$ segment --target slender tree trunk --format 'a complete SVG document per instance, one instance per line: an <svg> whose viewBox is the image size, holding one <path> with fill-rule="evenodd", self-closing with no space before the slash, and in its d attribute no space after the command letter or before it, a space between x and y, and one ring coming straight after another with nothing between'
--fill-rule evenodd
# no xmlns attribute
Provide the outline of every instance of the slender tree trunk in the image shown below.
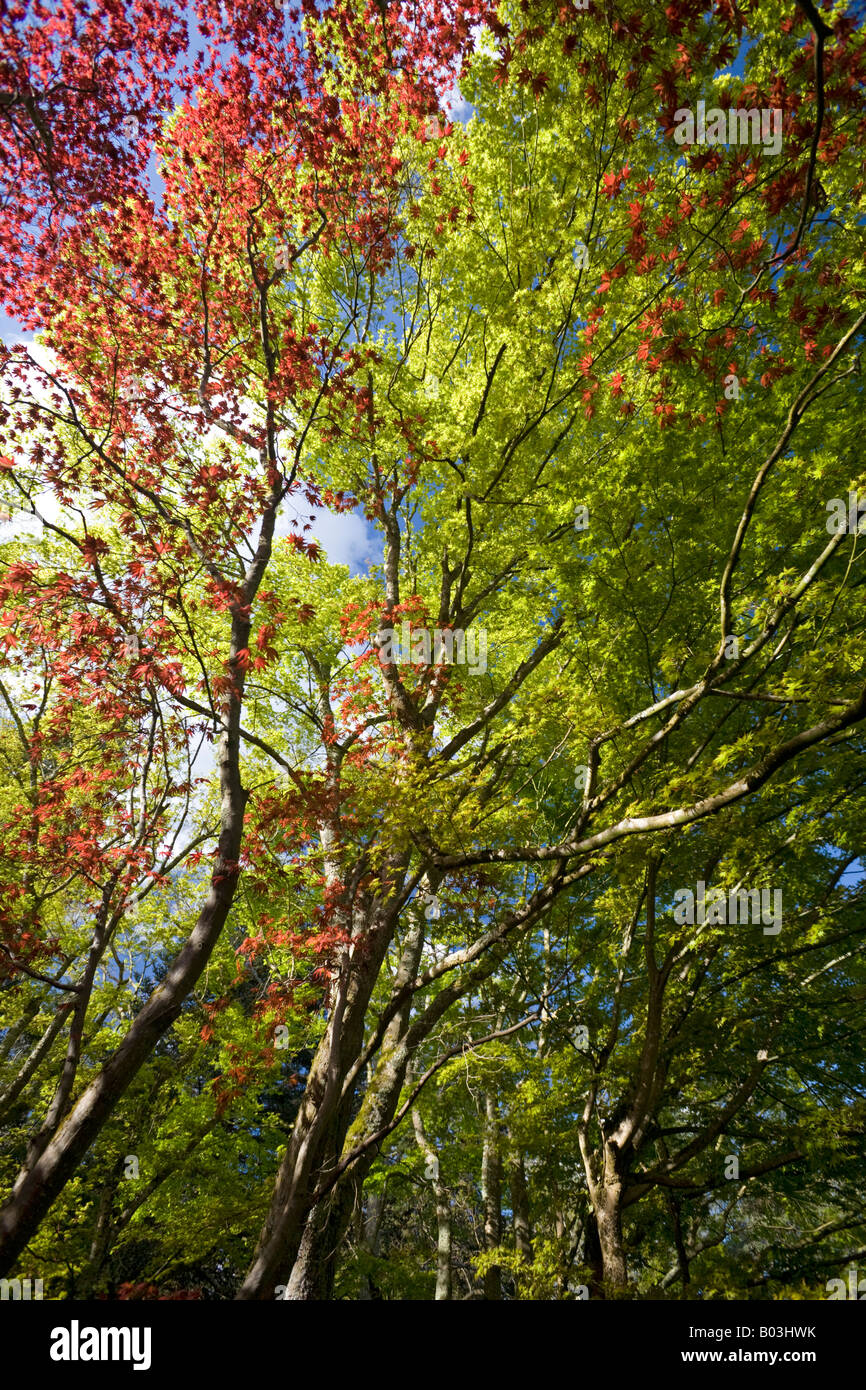
<svg viewBox="0 0 866 1390"><path fill-rule="evenodd" d="M21 1171L7 1203L0 1212L0 1276L9 1273L134 1078L179 1015L184 1002L202 974L222 930L236 892L247 793L241 785L239 766L240 697L231 701L220 746L221 824L217 863L207 898L191 935L175 959L164 980L151 995L115 1051L66 1116L61 1125L33 1163ZM248 618L232 619L231 665L238 688L243 687L243 671L237 667L237 654L248 648L250 628Z"/></svg>
<svg viewBox="0 0 866 1390"><path fill-rule="evenodd" d="M235 889L237 870L224 868L221 882L214 884L192 935L163 982L139 1014L119 1047L78 1101L60 1129L31 1168L22 1173L0 1215L0 1274L10 1270L73 1173L117 1104L161 1038L180 1015L182 1005L202 973L226 919ZM237 863L240 835L238 827L237 846L230 846L236 852L222 856Z"/></svg>
<svg viewBox="0 0 866 1390"><path fill-rule="evenodd" d="M449 1194L440 1174L438 1154L427 1138L420 1112L413 1108L412 1116L417 1142L425 1156L430 1170L436 1208L437 1232L437 1275L434 1301L447 1301L451 1299L451 1215Z"/></svg>
<svg viewBox="0 0 866 1390"><path fill-rule="evenodd" d="M81 1299L92 1298L109 1249L114 1228L112 1221L112 1210L123 1162L119 1160L103 1186L98 1205L96 1223L87 1261L76 1283L74 1297Z"/></svg>
<svg viewBox="0 0 866 1390"><path fill-rule="evenodd" d="M683 1234L682 1223L681 1204L679 1198L669 1190L666 1195L668 1209L671 1219L673 1240L684 1297L688 1298L690 1293L690 1263ZM666 1143L661 1138L657 1141L659 1154L664 1161L668 1161L669 1155Z"/></svg>
<svg viewBox="0 0 866 1390"><path fill-rule="evenodd" d="M366 1011L392 931L390 924L383 922L367 934L367 953L354 960L344 959L345 979L326 1032L314 1059L303 1100L277 1178L269 1210L250 1269L237 1296L241 1301L273 1299L275 1286L285 1281L289 1298L315 1297L309 1290L324 1287L321 1276L311 1277L306 1268L334 1261L339 1243L332 1220L342 1225L340 1240L348 1228L354 1201L330 1200L332 1218L325 1222L320 1215L311 1216L316 1205L316 1187L323 1176L339 1162L351 1128L351 1143L375 1132L394 1115L409 1058L404 1036L408 1020L409 1003L394 1017L383 1039L379 1062L367 1088L359 1114L352 1123L352 1095L342 1096L344 1081L362 1052ZM414 977L423 941L423 924L415 922L409 933L395 984ZM349 1187L363 1181L375 1155L372 1150L363 1155L336 1187ZM295 1275L294 1268L303 1246L302 1266Z"/></svg>
<svg viewBox="0 0 866 1390"><path fill-rule="evenodd" d="M452 1252L451 1204L447 1188L441 1180L433 1184L436 1202L437 1232L437 1279L434 1297L434 1301L450 1301L452 1297Z"/></svg>
<svg viewBox="0 0 866 1390"><path fill-rule="evenodd" d="M29 1025L39 1011L40 1004L37 999L29 998L24 1006L20 1017L16 1023L9 1028L5 1037L0 1044L0 1062L4 1061L23 1033L28 1029Z"/></svg>
<svg viewBox="0 0 866 1390"><path fill-rule="evenodd" d="M604 1299L604 1266L597 1219L593 1206L586 1214L584 1229L584 1263L590 1267L591 1274L588 1290L589 1296L594 1299Z"/></svg>
<svg viewBox="0 0 866 1390"><path fill-rule="evenodd" d="M681 1206L679 1200L671 1194L668 1198L668 1204L671 1217L674 1242L684 1297L688 1298L690 1294L690 1264L682 1230Z"/></svg>
<svg viewBox="0 0 866 1390"><path fill-rule="evenodd" d="M513 1225L516 1249L524 1261L531 1262L533 1258L533 1248L528 1195L523 1154L520 1150L512 1153L509 1164L509 1181L513 1219Z"/></svg>
<svg viewBox="0 0 866 1390"><path fill-rule="evenodd" d="M489 1092L485 1097L485 1129L482 1162L482 1196L484 1215L484 1248L489 1251L500 1245L502 1236L501 1222L501 1147L495 1096ZM483 1282L484 1298L490 1300L500 1300L502 1295L500 1266L494 1266L486 1272Z"/></svg>
<svg viewBox="0 0 866 1390"><path fill-rule="evenodd" d="M370 1141L394 1120L411 1057L453 999L470 986L469 982L443 990L420 1016L412 1017L409 995L394 1015L382 1037L376 1068L366 1087L358 1113L353 1120L354 1088L343 1095L347 1078L363 1052L367 1008L395 927L387 901L358 927L364 939L364 952L346 960L345 984L311 1068L304 1099L292 1131L254 1258L237 1298L241 1300L273 1299L275 1285L286 1284L289 1298L314 1296L308 1290L325 1285L307 1274L305 1266L335 1260L340 1243L350 1224L354 1201L334 1207L340 1223L339 1239L332 1225L308 1219L328 1174L353 1151L361 1150L336 1185L363 1183L378 1150ZM409 929L392 989L396 994L416 977L424 938L424 924L419 915ZM303 1268L293 1274L304 1241Z"/></svg>
<svg viewBox="0 0 866 1390"><path fill-rule="evenodd" d="M271 1203L250 1269L237 1296L239 1300L266 1300L274 1297L274 1288L284 1282L289 1298L317 1297L313 1290L322 1287L323 1276L312 1271L324 1262L315 1252L316 1240L333 1249L333 1232L324 1214L316 1211L316 1187L320 1177L339 1155L349 1120L339 1094L348 1069L340 1052L356 1057L361 1043L355 1026L344 1031L345 1003L332 1014L328 1029L314 1057L305 1092L275 1184ZM300 1259L300 1266L295 1276L295 1265Z"/></svg>
<svg viewBox="0 0 866 1390"><path fill-rule="evenodd" d="M381 1226L385 1208L386 1197L384 1192L369 1192L366 1198L366 1208L361 1223L361 1246L368 1255L374 1258L378 1255ZM359 1300L370 1301L381 1296L369 1273L362 1274Z"/></svg>
<svg viewBox="0 0 866 1390"><path fill-rule="evenodd" d="M55 1016L9 1085L0 1095L0 1118L10 1110L37 1070L45 1057L50 1053L53 1043L68 1019L72 1004L62 1004L57 1010Z"/></svg>

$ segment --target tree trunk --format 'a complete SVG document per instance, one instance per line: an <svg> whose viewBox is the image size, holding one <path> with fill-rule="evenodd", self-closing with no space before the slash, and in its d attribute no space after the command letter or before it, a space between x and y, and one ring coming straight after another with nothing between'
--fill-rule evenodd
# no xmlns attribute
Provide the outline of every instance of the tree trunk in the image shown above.
<svg viewBox="0 0 866 1390"><path fill-rule="evenodd" d="M484 1247L487 1252L501 1244L501 1146L495 1097L489 1092L485 1098L485 1129L482 1162L482 1196L484 1215ZM485 1273L483 1281L484 1298L490 1300L500 1300L502 1295L500 1266L493 1266Z"/></svg>
<svg viewBox="0 0 866 1390"><path fill-rule="evenodd" d="M0 1215L0 1275L8 1274L118 1103L160 1040L179 1016L183 1004L203 972L224 925L236 892L245 807L249 795L241 784L239 766L241 696L231 700L220 745L221 827L217 861L207 898L190 937L173 962L162 984L154 991L133 1022L119 1046L75 1104L31 1166L23 1168ZM238 654L249 647L250 622L245 618L232 619L231 664L237 686L243 688L243 669L236 666Z"/></svg>
<svg viewBox="0 0 866 1390"><path fill-rule="evenodd" d="M347 1181L339 1184L327 1198L313 1207L308 1216L285 1295L286 1300L333 1301L338 1252L350 1223L355 1199L358 1194L356 1182Z"/></svg>
<svg viewBox="0 0 866 1390"><path fill-rule="evenodd" d="M322 1173L336 1162L350 1120L340 1094L347 1068L341 1057L341 1044L347 1043L353 1061L360 1049L355 1027L351 1027L351 1039L344 1034L343 1022L346 1012L352 1024L351 1010L342 1005L330 1018L328 1029L314 1057L301 1107L296 1117L285 1154L278 1173L271 1202L252 1263L237 1297L241 1301L271 1299L278 1284L286 1284L289 1298L317 1297L314 1291L330 1278L320 1272L325 1258L315 1250L318 1243L333 1250L333 1231L330 1220L317 1210L316 1187ZM300 1267L295 1278L294 1269L300 1259Z"/></svg>
<svg viewBox="0 0 866 1390"><path fill-rule="evenodd" d="M87 1261L77 1281L73 1297L85 1300L93 1297L110 1245L114 1229L112 1221L112 1210L123 1162L119 1160L103 1186L98 1205L96 1222Z"/></svg>
<svg viewBox="0 0 866 1390"><path fill-rule="evenodd" d="M35 1073L43 1060L49 1053L56 1038L68 1019L71 1004L61 1004L57 1009L55 1016L9 1085L0 1095L0 1117L4 1116L12 1107Z"/></svg>
<svg viewBox="0 0 866 1390"><path fill-rule="evenodd" d="M606 1290L611 1292L626 1288L628 1280L622 1230L622 1200L624 1189L623 1177L620 1170L621 1156L616 1144L606 1141L604 1148L604 1169L602 1182L598 1184L593 1195L603 1267L603 1277Z"/></svg>
<svg viewBox="0 0 866 1390"><path fill-rule="evenodd" d="M283 1271L287 1273L288 1298L318 1297L313 1291L332 1283L337 1249L349 1225L354 1202L354 1183L362 1183L376 1154L371 1147L339 1182L329 1201L330 1218L315 1214L317 1183L339 1161L349 1137L351 1148L359 1139L377 1132L394 1115L409 1058L404 1037L409 1015L409 1003L392 1019L383 1039L378 1066L367 1087L358 1116L352 1121L353 1095L342 1096L343 1083L362 1052L366 1011L393 928L382 922L368 936L365 956L345 962L346 980L311 1068L303 1102L294 1124L253 1262L237 1296L241 1301L270 1299ZM408 935L394 987L414 976L423 943L423 923L416 922ZM341 1187L350 1189L349 1203L336 1193ZM329 1262L331 1274L313 1273ZM294 1268L303 1247L303 1259L296 1277Z"/></svg>
<svg viewBox="0 0 866 1390"><path fill-rule="evenodd" d="M437 1228L437 1279L434 1297L434 1301L450 1301L452 1297L451 1240L451 1209L448 1191L442 1181L437 1181L434 1185L436 1204Z"/></svg>
<svg viewBox="0 0 866 1390"><path fill-rule="evenodd" d="M594 1207L587 1212L584 1227L584 1263L592 1270L588 1287L589 1297L595 1299L604 1299L604 1268L602 1251L599 1236L599 1229Z"/></svg>
<svg viewBox="0 0 866 1390"><path fill-rule="evenodd" d="M179 1016L183 1003L203 972L226 919L236 887L241 824L234 835L223 837L220 862L206 903L191 936L166 977L137 1016L120 1046L81 1096L59 1130L30 1168L21 1173L0 1216L0 1274L8 1273L101 1130L109 1116L161 1038Z"/></svg>
<svg viewBox="0 0 866 1390"><path fill-rule="evenodd" d="M602 1153L597 1161L592 1158L584 1141L582 1145L584 1164L593 1212L587 1222L585 1261L594 1270L590 1296L605 1298L627 1287L628 1278L622 1230L623 1197L625 1189L626 1158L616 1143L608 1138L603 1140Z"/></svg>
<svg viewBox="0 0 866 1390"><path fill-rule="evenodd" d="M0 1062L4 1061L23 1033L27 1031L28 1027L39 1011L40 1003L37 999L29 998L24 1006L18 1022L9 1028L5 1037L0 1044Z"/></svg>
<svg viewBox="0 0 866 1390"><path fill-rule="evenodd" d="M516 1249L524 1261L531 1262L533 1258L532 1231L530 1220L528 1195L523 1155L521 1151L513 1152L509 1164L509 1181L513 1219L513 1225Z"/></svg>
<svg viewBox="0 0 866 1390"><path fill-rule="evenodd" d="M434 1301L447 1301L451 1299L451 1215L449 1194L441 1178L438 1156L435 1149L427 1138L420 1112L413 1108L412 1117L417 1142L428 1162L428 1169L432 1170L432 1182L436 1208L437 1230L437 1275Z"/></svg>
<svg viewBox="0 0 866 1390"><path fill-rule="evenodd" d="M596 1214L600 1246L602 1254L604 1279L606 1284L613 1289L621 1289L627 1286L627 1269L622 1234L621 1191L608 1193L608 1199Z"/></svg>
<svg viewBox="0 0 866 1390"><path fill-rule="evenodd" d="M378 1254L381 1225L385 1207L385 1192L369 1192L366 1199L366 1209L361 1224L361 1246L368 1255L375 1258ZM369 1273L362 1274L359 1300L368 1301L381 1297Z"/></svg>

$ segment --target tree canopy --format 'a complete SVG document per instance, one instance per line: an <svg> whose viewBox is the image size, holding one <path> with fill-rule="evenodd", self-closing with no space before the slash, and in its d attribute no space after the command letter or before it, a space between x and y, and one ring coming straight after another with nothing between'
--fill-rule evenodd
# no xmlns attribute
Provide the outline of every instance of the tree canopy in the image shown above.
<svg viewBox="0 0 866 1390"><path fill-rule="evenodd" d="M303 4L64 0L2 7L0 82L2 293L19 325L0 357L0 877L0 1275L39 1273L51 1298L354 1299L817 1298L866 1247L860 1164L864 1127L864 735L863 400L866 38L860 1L682 0L636 13L618 0L303 0ZM338 538L363 523L370 563L348 563Z"/></svg>

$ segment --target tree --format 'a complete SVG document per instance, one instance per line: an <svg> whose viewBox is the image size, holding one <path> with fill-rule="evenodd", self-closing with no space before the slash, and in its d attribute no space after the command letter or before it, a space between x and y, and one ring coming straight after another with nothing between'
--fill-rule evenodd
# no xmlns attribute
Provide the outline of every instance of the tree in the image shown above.
<svg viewBox="0 0 866 1390"><path fill-rule="evenodd" d="M78 982L64 1079L0 1219L5 1262L15 1258L198 980L227 918L236 889L247 796L240 776L241 709L247 666L268 660L268 598L261 599L258 655L250 656L251 614L269 562L278 508L299 490L301 449L318 412L353 416L354 378L367 357L349 322L321 334L304 293L300 260L344 250L373 268L386 255L392 133L429 98L427 86L408 82L430 45L427 30L406 39L407 70L387 74L363 44L360 22L337 9L319 22L312 9L303 22L309 43L302 54L298 33L282 44L282 12L245 11L231 26L237 49L248 58L263 46L271 64L206 62L175 121L166 155L166 210L158 213L140 187L120 197L114 190L63 236L60 250L28 285L32 313L48 324L41 340L62 366L43 366L23 347L6 355L10 395L1 423L12 448L27 446L23 479L12 456L4 461L21 497L33 504L31 466L61 501L115 509L114 544L82 518L82 535L50 522L47 529L71 548L75 574L22 561L11 565L3 591L14 644L41 661L47 627L73 637L55 665L62 680L56 720L69 702L88 705L116 725L148 706L159 726L142 744L123 781L146 788L151 766L169 762L172 730L168 710L191 711L219 730L220 812L217 860L199 916L167 975L96 1078L72 1106L82 1023L94 974L124 911L130 886L122 864L112 864L98 890L89 963ZM142 635L146 649L123 683L105 680L105 647L119 631ZM269 298L286 275L271 268L273 232L295 238L285 259L293 285L273 321ZM140 842L156 833L150 822L127 839L123 855L159 876L170 864ZM200 652L191 617L201 603L212 618L216 650ZM331 92L334 44L348 74L342 101ZM105 850L90 834L75 848L105 871ZM205 704L185 694L187 670L200 681ZM190 363L191 324L197 334L198 361ZM433 69L456 49L452 41L434 58ZM209 180L219 168L220 193L214 202ZM314 482L304 482L305 498L320 499ZM46 813L41 800L28 813L38 819ZM285 434L289 456L283 463L279 441ZM315 558L316 550L297 536L299 547ZM22 404L32 434L22 435Z"/></svg>
<svg viewBox="0 0 866 1390"><path fill-rule="evenodd" d="M182 7L157 0L133 0L129 3L92 4L63 0L58 4L31 3L4 5L0 19L3 59L0 68L0 208L0 236L4 252L2 283L4 299L28 325L45 322L34 311L33 291L71 224L95 205L118 201L142 180L148 144L172 96L172 76L178 57L187 50L187 28Z"/></svg>
<svg viewBox="0 0 866 1390"><path fill-rule="evenodd" d="M460 188L461 167L487 180L473 183L473 207L489 210L480 230L456 206L455 231L439 253L436 229L445 229L433 208L397 262L391 298L405 335L397 335L372 406L366 480L355 472L328 474L360 494L374 487L373 513L384 531L385 618L370 641L384 650L388 631L413 609L418 593L441 627L468 627L480 607L502 653L489 702L455 731L438 735L439 691L425 668L412 688L386 663L383 678L399 737L425 771L412 779L405 812L422 857L417 867L458 882L467 871L536 866L525 907L492 914L494 926L439 966L394 991L361 1053L355 999L365 1011L372 986L346 978L350 1026L335 1009L321 1056L319 1089L308 1088L246 1292L263 1295L299 1240L298 1214L309 1202L308 1164L338 1172L353 1158L338 1134L328 1158L312 1157L306 1124L313 1133L328 1109L327 1078L336 1064L345 1075L343 1103L348 1113L356 1074L344 1059L368 1056L388 1037L397 1046L398 1012L412 995L401 1059L440 1017L440 996L424 1010L417 996L448 972L448 1003L477 986L496 958L488 954L517 930L534 925L558 893L603 865L611 846L636 834L662 833L723 813L817 743L841 734L864 713L861 686L836 714L805 708L773 670L771 690L751 694L785 652L810 603L827 606L812 588L829 565L835 587L838 537L799 554L783 523L754 522L759 498L810 408L827 390L841 390L864 319L840 308L842 333L821 347L811 334L816 323L794 329L806 357L788 373L787 296L801 300L801 231L787 232L787 203L779 205L776 237L755 238L741 251L718 253L728 240L736 248L753 199L764 219L780 197L779 183L748 153L694 155L684 170L656 171L655 113L641 144L630 124L608 149L579 141L600 96L570 87L569 73L607 70L599 52L585 68L568 66L560 33L523 33L524 53L542 53L548 80L531 100L524 70L509 84L500 64L481 50L466 90L483 116L453 162L452 187ZM574 729L586 740L583 810L558 842L523 834L512 805L497 825L487 803L496 797L513 753L512 718L546 751L571 742ZM410 488L415 484L396 476L389 497L379 460L386 452L387 415L378 402L396 403L401 426L419 382L436 378L427 428L413 459L431 468L430 498L415 517ZM606 467L592 479L579 478L595 522L585 575L576 574L570 537L574 495L565 462L575 457L574 435L579 420L592 420L590 436ZM754 376L749 412L725 426L723 386L738 342L743 380L766 357L773 365L760 389ZM583 244L604 247L593 304L584 306L585 258L567 255L580 193L588 186L591 213ZM427 794L439 769L470 749L469 774L425 816ZM756 282L729 309L712 276L754 267ZM724 20L688 61L712 71L725 49ZM652 83L642 91L636 68L626 84L631 122L656 105ZM722 749L706 754L720 720L710 710L720 697L745 706L741 721L725 714ZM365 916L353 926L365 943L390 936L388 917ZM426 279L443 288L420 292L404 264L437 251ZM640 604L654 613L650 632L634 610L633 575L655 570ZM688 453L693 492L682 475L664 476L674 441ZM796 289L760 288L772 265L791 264ZM709 379L706 397L677 406L698 365ZM781 416L771 389L777 371L797 376ZM382 1106L356 1149L358 1161L390 1120ZM401 879L376 907L384 914L421 881ZM778 568L766 573L766 527L783 538ZM453 197L439 169L429 183L436 210ZM833 416L841 430L834 453L844 459L852 417ZM826 326L835 316L817 283L814 312ZM572 698L562 688L566 670L586 672ZM601 397L597 363L608 356L609 398ZM682 763L690 775L672 778L658 752ZM770 64L758 43L753 62L757 80ZM632 632L645 657L636 663L622 632ZM391 1069L390 1112L405 1074ZM646 256L649 229L669 251ZM763 707L784 705L781 734ZM401 582L410 576L413 608L404 609ZM707 640L714 597L719 639ZM628 164L616 165L617 144L628 141ZM523 702L524 688L537 669L540 686ZM638 426L638 400L657 429ZM673 595L668 571L689 576ZM456 267L472 263L472 281L460 280ZM823 507L812 502L819 545ZM642 196L624 208L626 183ZM411 955L400 958L404 975L418 967ZM792 482L778 482L782 510Z"/></svg>
<svg viewBox="0 0 866 1390"><path fill-rule="evenodd" d="M239 62L209 71L164 128L165 213L136 192L89 215L35 287L57 369L19 358L3 424L23 497L43 478L85 508L81 534L49 524L65 559L17 562L3 595L27 660L73 675L46 696L58 729L71 703L92 709L117 739L117 789L158 764L171 795L191 737L219 729L220 805L189 799L190 837L177 861L154 848L175 819L155 785L123 832L104 808L85 849L104 876L113 837L124 846L117 882L102 876L91 958L98 969L143 868L167 895L181 872L195 873L218 814L220 856L198 924L123 1040L74 1103L88 976L77 982L66 1077L5 1214L7 1262L14 1259L180 1011L226 931L240 972L261 994L256 1023L242 1023L226 1105L238 1104L283 1027L314 1051L241 1298L333 1297L338 1256L381 1148L404 1120L422 1143L424 1091L455 1059L506 1046L568 1074L581 1156L558 1227L537 1257L567 1294L579 1252L595 1292L626 1288L626 1213L640 1202L669 1227L683 1286L719 1213L701 1199L718 1185L703 1163L717 1139L739 1124L758 1177L801 1160L787 1080L772 1118L773 1143L754 1142L773 1046L804 1055L767 995L753 1008L747 946L671 919L674 893L701 882L760 891L769 854L798 865L782 895L819 924L816 965L773 940L759 966L780 990L813 989L833 945L859 952L855 927L833 936L848 890L832 880L856 823L860 787L846 769L866 711L856 537L826 525L828 501L856 489L862 330L857 96L864 69L853 20L763 2L746 18L733 6L680 3L645 18L530 5L431 7L419 27L408 7L303 14L305 48L276 34L270 13L243 14L232 32ZM382 566L362 579L325 564L299 531L291 555L272 544L288 499L362 506L382 545ZM487 1296L502 1288L502 1182L522 1211L519 1125L484 1075L484 1261ZM733 1031L719 1090L701 1080L713 990L750 1015L750 1033ZM782 113L760 141L681 145L679 111L701 100L715 123L756 134L748 112ZM586 976L591 1050L574 1054L554 997ZM7 939L15 970L42 968L55 939L25 926L26 902ZM119 684L105 678L110 626L142 633L146 652ZM461 89L477 115L465 128L433 113L461 55ZM804 805L824 818L801 873ZM626 981L643 915L644 990ZM29 811L13 808L25 841L42 806L38 773ZM223 1049L232 1012L216 1009L205 1028ZM76 765L75 796L99 805ZM743 77L717 76L742 51ZM446 1196L438 1193L436 1225L444 1242ZM521 1216L522 1262L536 1254ZM109 777L99 793L122 815ZM569 943L557 984L558 933Z"/></svg>

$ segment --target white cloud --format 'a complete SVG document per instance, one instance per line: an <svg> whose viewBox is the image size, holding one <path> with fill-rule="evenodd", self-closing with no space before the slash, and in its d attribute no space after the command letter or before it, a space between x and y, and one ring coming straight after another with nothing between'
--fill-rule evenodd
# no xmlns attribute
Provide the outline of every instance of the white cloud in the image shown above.
<svg viewBox="0 0 866 1390"><path fill-rule="evenodd" d="M20 323L0 311L0 340L10 347L22 342L27 343L32 342L33 334L24 330Z"/></svg>
<svg viewBox="0 0 866 1390"><path fill-rule="evenodd" d="M309 508L304 502L296 507L285 510L278 520L276 531L277 536L287 535L292 528L302 526L312 518L312 530L302 534L317 540L324 550L330 563L346 565L354 575L365 570L380 558L380 543L374 528L368 524L361 512L335 513L323 508ZM39 515L51 522L71 521L75 515L58 503L52 492L44 490L36 499ZM32 361L50 371L57 371L57 361L51 350L39 342L22 339L19 335L12 341L25 344ZM222 431L215 425L205 435L205 443L224 438ZM34 392L45 384L36 372L31 370L29 384ZM94 515L85 509L90 520Z"/></svg>
<svg viewBox="0 0 866 1390"><path fill-rule="evenodd" d="M465 99L455 84L445 95L442 100L442 108L450 120L466 124L475 112L475 107Z"/></svg>
<svg viewBox="0 0 866 1390"><path fill-rule="evenodd" d="M348 566L352 574L365 571L370 564L379 558L379 545L375 531L358 511L336 514L324 509L317 508L303 514L302 521L306 521L309 515L313 516L312 529L304 534L315 539L324 549L329 563ZM277 534L287 535L295 519L285 515L278 521Z"/></svg>

